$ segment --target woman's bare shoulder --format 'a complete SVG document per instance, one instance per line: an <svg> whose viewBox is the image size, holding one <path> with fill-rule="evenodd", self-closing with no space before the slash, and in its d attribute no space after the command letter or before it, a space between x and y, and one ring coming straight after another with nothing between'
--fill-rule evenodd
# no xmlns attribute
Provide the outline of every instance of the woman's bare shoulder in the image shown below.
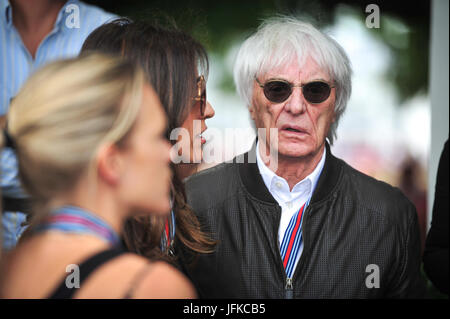
<svg viewBox="0 0 450 319"><path fill-rule="evenodd" d="M167 263L159 261L149 264L147 263L141 271L144 273L142 280L134 291L134 298L167 299L187 299L196 298L197 295L194 287L187 277L174 267Z"/></svg>
<svg viewBox="0 0 450 319"><path fill-rule="evenodd" d="M80 264L89 257L108 248L102 243L92 242L87 240L80 246L80 240L65 240L66 238L57 234L49 234L24 242L16 250L12 252L1 261L8 261L2 265L0 282L0 295L4 298L46 298L56 286L64 280L69 274L66 269L67 264ZM126 297L137 298L195 298L196 294L192 285L186 277L174 267L164 262L151 262L146 258L130 253L125 253L99 266L80 286L74 294L74 298L122 298ZM77 243L71 246L72 241Z"/></svg>
<svg viewBox="0 0 450 319"><path fill-rule="evenodd" d="M75 240L71 240L60 234L48 233L36 236L23 241L13 250L4 255L2 259L0 294L2 298L46 298L58 284L64 281L69 274L67 271L67 266L73 264L79 264L87 258L107 248L106 244L102 242L80 237Z"/></svg>
<svg viewBox="0 0 450 319"><path fill-rule="evenodd" d="M127 298L150 299L161 299L166 298L173 299L196 298L196 293L194 287L184 275L174 267L164 262L159 261L155 262L151 262L145 258L131 253L127 253L111 261L99 268L97 272L88 279L80 290L75 296L77 298Z"/></svg>

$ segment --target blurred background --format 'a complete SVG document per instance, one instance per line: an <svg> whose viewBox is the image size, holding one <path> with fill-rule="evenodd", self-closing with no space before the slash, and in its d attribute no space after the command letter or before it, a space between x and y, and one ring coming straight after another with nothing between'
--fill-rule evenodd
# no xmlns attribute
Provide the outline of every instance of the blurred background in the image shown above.
<svg viewBox="0 0 450 319"><path fill-rule="evenodd" d="M350 58L354 72L352 97L338 127L338 137L332 148L333 153L362 172L401 188L417 207L423 240L429 223L437 165L444 142L448 137L448 0L410 2L404 1L265 0L189 1L157 0L153 1L86 0L111 12L134 19L150 20L169 15L180 28L190 33L207 47L210 58L210 70L207 87L208 99L215 109L216 116L207 122L209 128L206 137L218 150L223 147L221 160L227 160L249 149L254 138L246 105L237 95L232 78L234 58L241 43L259 24L263 18L277 14L291 14L305 18L326 31L342 45ZM376 4L379 10L379 24L368 16L374 13L368 4Z"/></svg>

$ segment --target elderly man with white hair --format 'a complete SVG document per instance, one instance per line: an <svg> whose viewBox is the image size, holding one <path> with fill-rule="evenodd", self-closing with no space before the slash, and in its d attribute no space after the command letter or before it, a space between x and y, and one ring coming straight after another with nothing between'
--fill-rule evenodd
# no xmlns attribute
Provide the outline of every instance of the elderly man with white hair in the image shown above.
<svg viewBox="0 0 450 319"><path fill-rule="evenodd" d="M398 189L358 172L343 161L333 156L330 147L336 137L336 130L351 93L351 71L350 62L341 46L329 36L309 24L292 17L282 16L266 20L241 46L234 68L234 78L238 92L248 105L250 114L258 131L258 136L251 150L231 163L224 163L199 173L185 182L190 204L202 222L203 228L211 233L217 243L215 253L202 255L192 262L190 250L180 246L182 266L195 285L201 297L216 298L395 298L421 297L424 287L420 272L421 253L417 215L414 207Z"/></svg>

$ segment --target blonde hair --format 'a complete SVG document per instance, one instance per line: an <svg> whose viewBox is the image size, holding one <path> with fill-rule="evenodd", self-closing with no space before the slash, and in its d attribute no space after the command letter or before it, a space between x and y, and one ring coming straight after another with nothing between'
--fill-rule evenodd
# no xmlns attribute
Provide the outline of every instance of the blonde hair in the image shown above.
<svg viewBox="0 0 450 319"><path fill-rule="evenodd" d="M36 203L39 213L42 208L50 209L51 200L69 190L76 184L80 176L96 165L95 160L98 148L105 143L121 144L131 130L140 110L142 91L145 80L144 73L130 62L100 54L89 54L77 58L64 60L49 64L30 77L12 103L8 116L8 131L15 143L22 185ZM35 220L40 218L34 214Z"/></svg>

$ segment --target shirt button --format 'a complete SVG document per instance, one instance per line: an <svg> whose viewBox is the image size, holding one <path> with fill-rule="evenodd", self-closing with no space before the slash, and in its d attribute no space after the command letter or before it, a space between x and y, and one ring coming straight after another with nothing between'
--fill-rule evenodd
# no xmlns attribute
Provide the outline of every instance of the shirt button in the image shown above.
<svg viewBox="0 0 450 319"><path fill-rule="evenodd" d="M292 202L287 202L286 204L289 209L291 209L293 205Z"/></svg>
<svg viewBox="0 0 450 319"><path fill-rule="evenodd" d="M277 188L281 188L282 187L282 183L280 182L276 182L275 184Z"/></svg>

